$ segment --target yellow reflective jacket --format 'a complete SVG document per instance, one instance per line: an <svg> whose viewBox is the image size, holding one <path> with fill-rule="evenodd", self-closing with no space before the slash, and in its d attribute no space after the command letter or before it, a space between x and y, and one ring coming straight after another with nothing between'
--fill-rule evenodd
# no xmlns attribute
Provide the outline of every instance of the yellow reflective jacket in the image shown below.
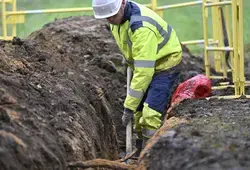
<svg viewBox="0 0 250 170"><path fill-rule="evenodd" d="M144 6L131 1L126 3L125 11L122 24L118 25L111 25L111 30L114 37L129 66L133 69L133 77L131 81L129 93L126 98L124 103L124 107L134 111L136 110L141 101L143 96L147 89L150 83L155 72L160 72L168 69L173 67L181 62L182 56L182 51L181 46L175 31L171 27L168 23L163 20L160 16L153 11Z"/></svg>

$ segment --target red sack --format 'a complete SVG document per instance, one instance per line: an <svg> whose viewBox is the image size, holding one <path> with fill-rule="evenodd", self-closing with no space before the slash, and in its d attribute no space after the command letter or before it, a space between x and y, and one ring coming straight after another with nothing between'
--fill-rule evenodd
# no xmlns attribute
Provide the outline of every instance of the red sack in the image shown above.
<svg viewBox="0 0 250 170"><path fill-rule="evenodd" d="M171 107L181 102L182 100L187 99L194 99L204 98L209 96L211 92L211 80L206 77L205 75L200 74L193 77L180 84L175 91L172 97L171 102Z"/></svg>

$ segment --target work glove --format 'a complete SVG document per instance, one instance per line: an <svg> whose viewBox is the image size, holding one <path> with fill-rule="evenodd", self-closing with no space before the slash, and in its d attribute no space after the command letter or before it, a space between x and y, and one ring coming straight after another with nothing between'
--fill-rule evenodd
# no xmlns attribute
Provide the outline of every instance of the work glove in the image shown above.
<svg viewBox="0 0 250 170"><path fill-rule="evenodd" d="M127 126L128 122L133 119L133 116L134 114L132 110L125 108L123 113L122 120L122 124L125 126Z"/></svg>

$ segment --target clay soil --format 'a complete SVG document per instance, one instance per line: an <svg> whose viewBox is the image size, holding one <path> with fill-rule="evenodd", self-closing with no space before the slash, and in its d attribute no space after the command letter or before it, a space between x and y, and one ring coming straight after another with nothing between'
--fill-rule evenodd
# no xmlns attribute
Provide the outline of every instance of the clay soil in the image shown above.
<svg viewBox="0 0 250 170"><path fill-rule="evenodd" d="M67 163L73 161L83 161L101 158L112 160L119 159L119 155L125 151L125 127L120 123L123 109L123 102L126 95L126 77L122 63L122 57L110 33L108 24L103 21L98 21L91 17L82 16L57 20L52 23L45 25L42 29L35 32L25 39L15 38L11 41L0 41L0 169L6 170L47 169L45 170L67 169ZM248 99L228 100L207 100L186 100L176 107L172 112L173 117L164 121L168 126L152 146L141 155L138 168L159 170L164 169L248 169L250 158L249 153L250 141L249 130L250 122L249 111L250 105ZM181 82L199 73L204 73L204 63L201 58L192 56L186 47L183 47L184 51L183 56L183 71ZM231 89L213 93L213 95L231 93ZM170 124L173 118L177 119L175 123Z"/></svg>

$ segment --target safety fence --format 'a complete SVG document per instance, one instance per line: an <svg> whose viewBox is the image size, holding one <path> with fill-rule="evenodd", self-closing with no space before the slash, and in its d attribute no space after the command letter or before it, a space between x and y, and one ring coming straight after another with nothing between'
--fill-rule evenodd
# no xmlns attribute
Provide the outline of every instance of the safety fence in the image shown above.
<svg viewBox="0 0 250 170"><path fill-rule="evenodd" d="M223 79L228 77L228 72L232 72L233 85L230 85L229 82L222 82L220 85L212 88L215 89L234 88L234 94L229 96L219 96L225 98L237 98L243 96L250 97L245 94L245 86L250 84L249 82L245 80L244 71L244 55L243 32L243 0L201 0L170 5L166 5L158 6L158 0L151 0L150 4L144 4L162 16L164 11L169 9L200 5L202 9L203 23L203 35L204 39L198 40L183 41L182 44L187 45L200 44L204 44L204 60L206 76L212 79ZM16 36L16 24L25 23L25 16L32 14L46 14L55 13L78 12L92 12L92 7L78 8L50 9L40 10L35 10L17 11L16 0L0 0L2 8L2 35L0 39L9 40ZM222 74L222 76L213 76L210 72L211 65L209 57L209 52L213 52L214 62L214 67L216 72ZM212 28L213 32L212 38L208 38L208 25L209 11L212 15ZM8 34L7 25L11 25L11 33ZM6 6L8 3L11 7L11 10L7 10Z"/></svg>

